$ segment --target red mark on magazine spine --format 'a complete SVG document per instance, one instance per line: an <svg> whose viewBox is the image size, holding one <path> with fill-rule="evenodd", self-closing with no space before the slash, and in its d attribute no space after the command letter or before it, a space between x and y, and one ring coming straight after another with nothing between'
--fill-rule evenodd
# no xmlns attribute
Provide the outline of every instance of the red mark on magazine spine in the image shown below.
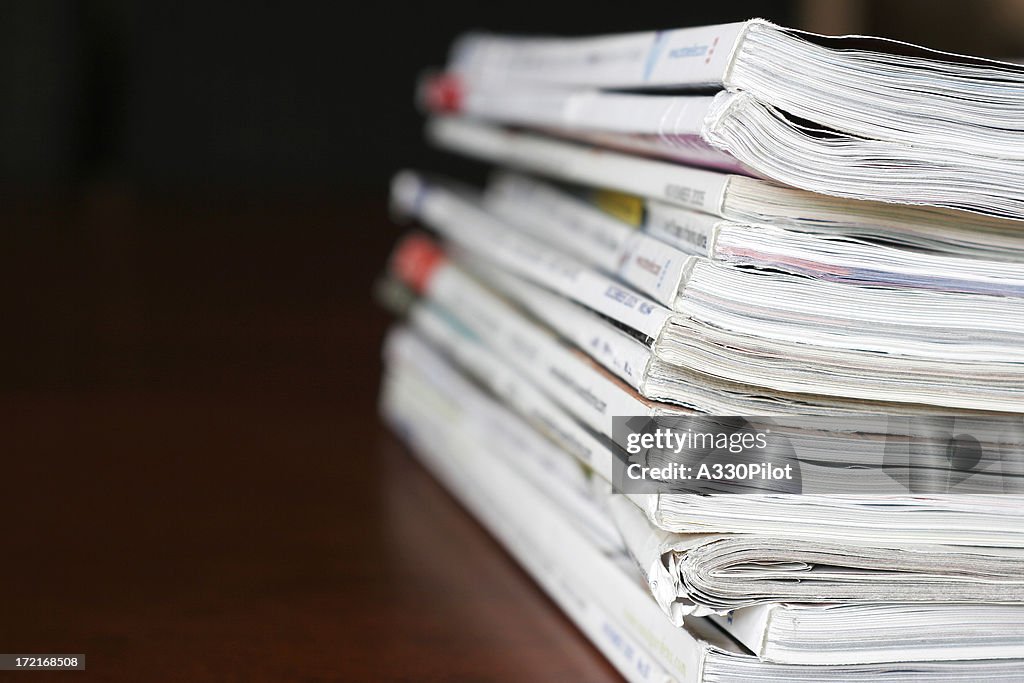
<svg viewBox="0 0 1024 683"><path fill-rule="evenodd" d="M424 293L428 288L431 278L438 268L445 263L444 253L434 241L422 235L413 235L404 239L395 250L392 260L392 272L418 293Z"/></svg>
<svg viewBox="0 0 1024 683"><path fill-rule="evenodd" d="M464 90L461 82L455 74L441 74L431 77L426 83L424 93L424 100L428 109L436 113L458 113L462 107Z"/></svg>
<svg viewBox="0 0 1024 683"><path fill-rule="evenodd" d="M709 64L712 56L719 41L717 36L713 41L707 53L706 52L705 64Z"/></svg>

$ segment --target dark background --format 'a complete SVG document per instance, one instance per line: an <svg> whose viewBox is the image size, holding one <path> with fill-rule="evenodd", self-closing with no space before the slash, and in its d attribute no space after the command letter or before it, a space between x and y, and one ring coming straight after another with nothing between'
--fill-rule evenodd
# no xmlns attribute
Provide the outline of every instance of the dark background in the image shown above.
<svg viewBox="0 0 1024 683"><path fill-rule="evenodd" d="M317 2L253 3L14 0L0 4L0 402L0 482L0 652L85 652L90 671L59 680L614 680L612 670L474 522L406 454L375 418L380 343L389 318L372 302L371 289L400 230L387 220L387 179L403 165L474 175L478 167L429 150L420 140L421 120L411 102L419 69L442 64L451 38L464 29L578 34L734 21L756 16L826 32L866 31L995 56L1021 54L1023 4L854 1L477 3L470 5Z"/></svg>
<svg viewBox="0 0 1024 683"><path fill-rule="evenodd" d="M281 2L277 3L135 3L119 1L68 3L55 0L13 2L0 29L1 85L11 105L3 111L3 174L13 182L114 180L142 188L222 186L332 189L355 194L378 193L399 164L423 165L430 159L420 141L420 122L412 106L413 83L421 68L443 65L451 38L469 27L520 32L586 33L739 20L758 14L789 23L793 14L787 1L693 4L682 17L662 3L640 3L627 11L616 2L577 2L554 4L481 3L478 7L414 3Z"/></svg>

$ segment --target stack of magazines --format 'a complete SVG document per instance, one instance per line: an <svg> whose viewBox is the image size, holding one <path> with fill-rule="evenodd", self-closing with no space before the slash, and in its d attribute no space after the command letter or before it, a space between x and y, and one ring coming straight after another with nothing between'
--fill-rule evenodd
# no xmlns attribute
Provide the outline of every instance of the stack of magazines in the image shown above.
<svg viewBox="0 0 1024 683"><path fill-rule="evenodd" d="M417 93L432 144L495 166L485 188L414 171L399 172L391 187L395 215L418 226L397 245L378 293L400 318L386 340L381 411L421 460L501 541L629 681L938 681L1024 680L1024 117L1024 68L870 37L825 38L754 20L737 24L589 38L530 38L474 33L457 40L446 68L423 79Z"/></svg>

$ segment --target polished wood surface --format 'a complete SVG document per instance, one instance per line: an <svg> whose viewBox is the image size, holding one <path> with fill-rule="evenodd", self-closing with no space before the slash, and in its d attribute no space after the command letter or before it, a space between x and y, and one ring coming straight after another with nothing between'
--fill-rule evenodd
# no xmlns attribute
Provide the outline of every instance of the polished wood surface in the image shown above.
<svg viewBox="0 0 1024 683"><path fill-rule="evenodd" d="M618 681L610 666L503 550L405 451L376 418L380 339L388 319L371 303L371 286L398 231L387 224L381 201L356 202L314 194L144 198L117 188L98 188L76 196L21 198L6 203L5 227L9 306L0 407L4 461L4 553L0 568L0 652L83 652L89 661L87 673L12 673L17 680L192 681Z"/></svg>

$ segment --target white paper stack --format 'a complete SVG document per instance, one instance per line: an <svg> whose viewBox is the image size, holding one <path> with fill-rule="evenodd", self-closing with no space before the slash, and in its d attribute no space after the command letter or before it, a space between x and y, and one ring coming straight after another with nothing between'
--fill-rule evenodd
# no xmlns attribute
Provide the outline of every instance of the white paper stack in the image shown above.
<svg viewBox="0 0 1024 683"><path fill-rule="evenodd" d="M431 142L500 166L484 189L405 170L392 183L395 214L435 233L407 237L395 251L388 272L392 290L409 291L387 344L382 411L429 468L486 524L629 681L1020 680L1024 657L1024 243L1023 143L1024 68L879 40L813 36L758 22L588 39L525 38L475 34L459 40L443 75L421 84L420 101L439 116L427 125ZM774 488L751 479L735 488L693 488L680 467L704 461L664 446L634 449L642 431L664 424L719 424L718 419L765 425L798 456L798 483ZM662 473L634 486L626 466Z"/></svg>
<svg viewBox="0 0 1024 683"><path fill-rule="evenodd" d="M622 549L604 541L607 519L595 505L576 506L565 489L580 492L582 469L571 475L556 464L566 453L465 379L422 339L407 330L397 330L388 341L383 411L426 463L501 540L629 680L746 681L751 679L825 681L870 680L917 681L983 677L987 680L1014 680L1024 660L1020 643L1022 606L984 606L908 604L810 606L781 603L733 610L720 620L727 632L714 630L707 621L676 614L669 620L622 560ZM802 620L803 610L827 613L812 625ZM563 489L544 495L552 481L561 481ZM632 505L627 500L613 500L613 504Z"/></svg>
<svg viewBox="0 0 1024 683"><path fill-rule="evenodd" d="M699 141L762 175L798 187L839 196L966 209L1015 218L1024 217L1024 195L1018 182L1024 170L1023 126L1016 113L1024 102L1024 66L923 50L904 44L860 37L828 38L780 28L760 20L736 24L582 39L521 38L476 34L461 39L449 66L461 96L451 101L452 108L485 118L550 127L631 148L697 162L706 154ZM723 88L714 98L608 93L596 89L690 89Z"/></svg>
<svg viewBox="0 0 1024 683"><path fill-rule="evenodd" d="M394 205L416 217L476 257L599 312L651 342L652 353L669 365L784 392L814 394L979 410L1022 411L1024 402L1024 298L1019 297L1024 271L1016 265L972 261L945 276L930 269L937 257L895 259L886 247L865 248L858 256L851 247L845 256L831 252L827 240L818 238L819 262L796 242L757 259L755 248L733 249L763 268L745 269L658 246L655 240L627 245L610 255L622 258L624 248L634 256L621 262L634 267L620 276L658 298L615 284L612 277L588 266L580 249L571 249L585 260L552 248L527 232L534 229L556 234L548 225L522 231L516 226L531 222L527 217L511 224L467 191L406 173L395 179ZM861 286L804 276L830 268ZM795 261L804 274L778 273ZM998 291L992 296L956 290ZM857 261L871 263L872 269L857 269ZM585 245L576 235L566 234L565 239ZM713 235L708 244L714 255L717 240ZM664 400L679 400L667 391Z"/></svg>

